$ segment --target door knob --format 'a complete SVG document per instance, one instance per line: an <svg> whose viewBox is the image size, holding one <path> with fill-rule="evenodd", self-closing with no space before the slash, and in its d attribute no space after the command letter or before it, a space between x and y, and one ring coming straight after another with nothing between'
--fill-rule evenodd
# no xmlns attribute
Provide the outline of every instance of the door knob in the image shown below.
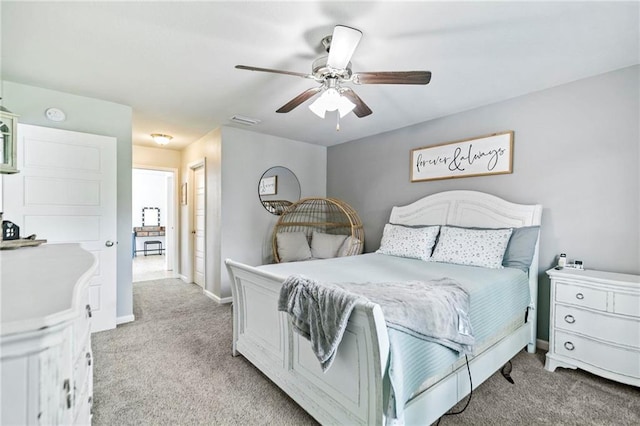
<svg viewBox="0 0 640 426"><path fill-rule="evenodd" d="M108 247L112 247L114 244L115 243L109 240L108 239L105 243L105 246Z"/></svg>

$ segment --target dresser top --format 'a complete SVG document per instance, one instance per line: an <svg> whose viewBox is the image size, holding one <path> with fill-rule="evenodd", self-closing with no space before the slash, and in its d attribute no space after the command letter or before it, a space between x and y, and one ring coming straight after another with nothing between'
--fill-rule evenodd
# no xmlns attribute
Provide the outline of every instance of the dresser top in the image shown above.
<svg viewBox="0 0 640 426"><path fill-rule="evenodd" d="M637 284L640 288L640 275L627 274L594 270L579 270L570 268L566 268L559 270L553 268L547 271L546 271L549 276L554 277L571 279L575 280L594 281L615 284Z"/></svg>
<svg viewBox="0 0 640 426"><path fill-rule="evenodd" d="M77 244L44 244L40 246L0 251L0 336L53 326L76 316L74 309L80 285L86 283L93 274L96 263L95 257Z"/></svg>

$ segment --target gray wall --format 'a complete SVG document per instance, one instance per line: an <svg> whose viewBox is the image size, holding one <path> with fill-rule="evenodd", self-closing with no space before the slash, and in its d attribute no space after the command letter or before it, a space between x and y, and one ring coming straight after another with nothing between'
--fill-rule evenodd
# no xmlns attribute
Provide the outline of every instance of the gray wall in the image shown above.
<svg viewBox="0 0 640 426"><path fill-rule="evenodd" d="M129 319L133 312L132 303L131 216L132 203L131 199L132 153L132 111L131 107L114 103L26 85L3 81L2 86L3 106L20 116L18 121L21 123L108 136L117 137L117 231L118 235L117 258L117 309L116 316L121 319ZM50 107L57 107L66 112L67 118L64 122L53 122L45 118L44 111Z"/></svg>
<svg viewBox="0 0 640 426"><path fill-rule="evenodd" d="M366 251L370 252L378 248L383 226L387 222L392 206L407 204L427 195L447 190L464 189L487 192L513 202L543 205L539 277L538 338L548 340L549 281L544 271L553 265L557 254L565 251L570 259L582 259L587 268L638 274L640 270L640 234L639 119L640 67L635 66L394 131L331 147L327 154L327 195L345 200L357 210L365 225ZM513 174L409 183L409 151L414 148L483 135L504 130L515 130Z"/></svg>
<svg viewBox="0 0 640 426"><path fill-rule="evenodd" d="M258 265L272 262L271 240L273 228L278 218L265 210L260 201L258 193L259 180L267 169L276 166L282 166L291 170L297 177L301 185L301 198L315 196L324 197L326 192L327 152L325 147L223 126L222 131L221 201L222 211L221 219L222 241L221 260L228 258L251 265ZM230 281L225 270L222 274L221 298L230 296Z"/></svg>

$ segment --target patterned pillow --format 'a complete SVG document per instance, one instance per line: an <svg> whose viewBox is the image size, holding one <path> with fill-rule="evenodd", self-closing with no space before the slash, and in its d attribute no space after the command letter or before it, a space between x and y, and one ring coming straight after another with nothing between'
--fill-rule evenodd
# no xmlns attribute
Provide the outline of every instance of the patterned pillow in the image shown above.
<svg viewBox="0 0 640 426"><path fill-rule="evenodd" d="M434 250L432 258L433 261L466 265L478 266L497 269L502 268L502 262L506 249L508 243L512 233L512 229L481 230L443 226L442 225L438 242Z"/></svg>
<svg viewBox="0 0 640 426"><path fill-rule="evenodd" d="M398 225L386 224L384 228L380 248L375 252L378 253L409 258L414 258L424 260L430 260L434 244L440 228L440 226L432 226L415 228Z"/></svg>

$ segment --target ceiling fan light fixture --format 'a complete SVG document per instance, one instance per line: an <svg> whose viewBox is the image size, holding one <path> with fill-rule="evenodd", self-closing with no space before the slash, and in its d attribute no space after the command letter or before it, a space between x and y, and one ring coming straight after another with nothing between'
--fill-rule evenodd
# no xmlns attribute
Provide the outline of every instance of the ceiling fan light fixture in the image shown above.
<svg viewBox="0 0 640 426"><path fill-rule="evenodd" d="M309 107L309 109L321 118L325 118L326 111L338 111L341 118L348 114L354 109L356 105L348 99L340 94L335 88L329 88L323 92L321 96L312 103Z"/></svg>
<svg viewBox="0 0 640 426"><path fill-rule="evenodd" d="M322 104L320 101L320 98L309 105L309 109L315 114L319 117L323 119L325 118L326 109Z"/></svg>
<svg viewBox="0 0 640 426"><path fill-rule="evenodd" d="M155 143L156 143L161 146L164 146L168 144L173 138L172 136L164 134L156 133L152 134L151 135L151 136Z"/></svg>

